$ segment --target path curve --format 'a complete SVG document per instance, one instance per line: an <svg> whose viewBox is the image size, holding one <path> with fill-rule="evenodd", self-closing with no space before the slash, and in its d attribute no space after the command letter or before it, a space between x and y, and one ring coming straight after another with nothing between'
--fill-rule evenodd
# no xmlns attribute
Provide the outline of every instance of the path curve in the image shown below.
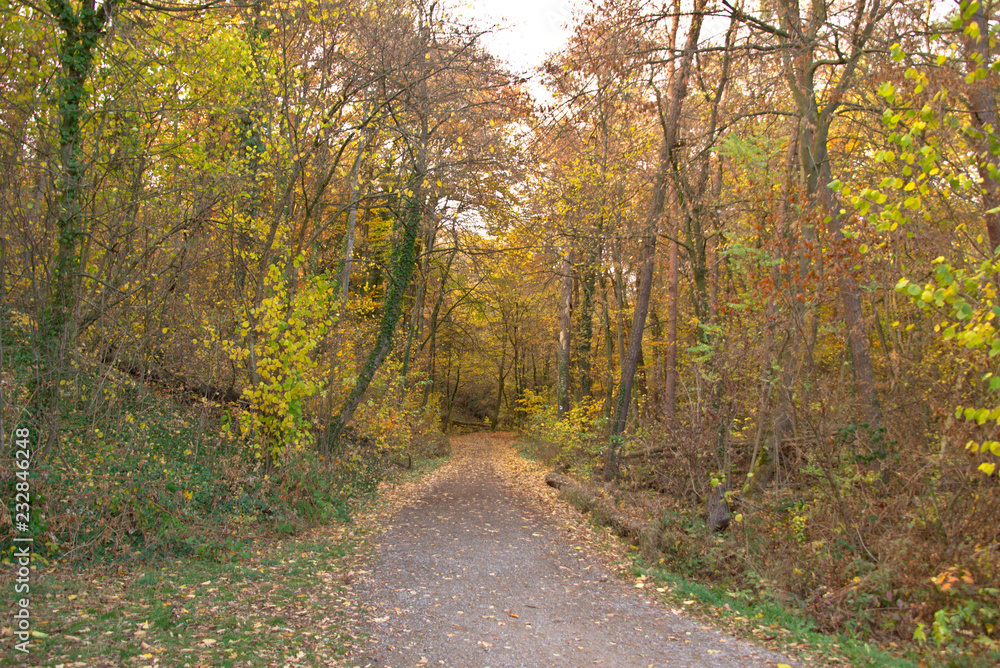
<svg viewBox="0 0 1000 668"><path fill-rule="evenodd" d="M567 529L563 504L541 489L541 476L525 470L524 462L511 450L512 435L471 434L452 438L453 459L425 480L389 518L377 542L376 559L359 584L361 599L369 611L369 639L350 659L350 665L400 668L412 666L610 666L617 667L679 666L748 667L793 663L789 659L720 632L653 601L647 593L612 575Z"/></svg>

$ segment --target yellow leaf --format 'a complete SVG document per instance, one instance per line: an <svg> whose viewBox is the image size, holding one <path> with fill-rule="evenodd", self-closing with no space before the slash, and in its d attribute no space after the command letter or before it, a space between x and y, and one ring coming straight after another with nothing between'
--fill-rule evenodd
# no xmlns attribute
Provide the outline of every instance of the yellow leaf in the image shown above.
<svg viewBox="0 0 1000 668"><path fill-rule="evenodd" d="M983 463L977 468L983 472L987 475L991 475L995 472L996 467L995 463Z"/></svg>

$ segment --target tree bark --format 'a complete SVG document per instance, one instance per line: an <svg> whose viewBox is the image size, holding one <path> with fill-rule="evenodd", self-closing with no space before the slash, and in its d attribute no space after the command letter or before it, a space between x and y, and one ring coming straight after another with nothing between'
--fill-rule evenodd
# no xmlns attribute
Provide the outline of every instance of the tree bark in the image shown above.
<svg viewBox="0 0 1000 668"><path fill-rule="evenodd" d="M596 272L594 266L595 258L591 258L589 265L583 268L581 279L581 303L577 349L579 378L578 382L580 397L592 397L591 359L593 330L594 297L596 289Z"/></svg>
<svg viewBox="0 0 1000 668"><path fill-rule="evenodd" d="M429 262L437 231L432 227L424 237L423 257L421 263L420 280L414 301L414 305L407 335L407 339L403 353L400 375L399 401L403 401L407 384L407 377L409 369L414 337L418 339L422 336L423 324L423 316L427 286L429 278Z"/></svg>
<svg viewBox="0 0 1000 668"><path fill-rule="evenodd" d="M633 322L629 337L628 352L621 365L621 376L609 440L606 452L604 478L610 481L618 476L618 450L622 434L625 428L635 374L639 361L643 333L649 304L655 260L656 231L645 237L642 250L642 263L639 270L639 286L634 309Z"/></svg>
<svg viewBox="0 0 1000 668"><path fill-rule="evenodd" d="M633 381L641 352L642 337L648 308L654 270L657 228L665 212L668 175L675 166L675 150L679 145L679 125L682 103L687 94L687 85L696 48L698 43L707 0L696 0L682 58L680 64L672 74L666 104L660 103L660 116L663 139L659 160L659 168L653 194L653 200L642 249L642 262L639 272L639 284L634 311L633 324L630 332L628 353L622 364L622 372L619 392L606 451L604 477L608 482L618 476L618 451L626 422Z"/></svg>
<svg viewBox="0 0 1000 668"><path fill-rule="evenodd" d="M573 275L572 256L572 251L564 256L561 269L562 277L560 312L560 324L558 346L558 372L557 391L558 413L561 420L569 411L569 378L570 364L572 308Z"/></svg>
<svg viewBox="0 0 1000 668"><path fill-rule="evenodd" d="M324 449L328 451L337 440L346 425L351 419L376 372L391 351L396 326L402 310L403 297L412 275L415 263L415 245L423 211L423 189L424 173L421 164L411 189L414 194L408 199L401 225L401 238L393 248L392 272L389 278L389 283L376 340L352 390L339 412L330 422L324 436Z"/></svg>
<svg viewBox="0 0 1000 668"><path fill-rule="evenodd" d="M666 377L665 397L667 422L673 427L677 427L676 400L677 370L677 332L678 310L678 258L679 250L676 240L671 240L669 254L668 287L669 304L668 309Z"/></svg>
<svg viewBox="0 0 1000 668"><path fill-rule="evenodd" d="M833 180L829 152L829 134L834 114L841 105L843 96L854 82L856 70L875 27L888 9L877 2L869 4L863 0L856 4L851 33L848 37L851 51L844 59L836 84L825 94L826 102L821 105L816 83L817 70L815 56L817 40L828 20L827 4L820 0L806 22L800 16L798 3L791 0L781 0L779 12L784 35L781 41L785 49L782 54L784 74L800 118L799 141L799 161L806 191L819 205L828 218L828 232L836 239L843 239L839 202L828 186ZM866 420L871 428L878 427L881 417L871 361L870 346L865 331L859 288L853 276L845 275L839 282L838 288L855 375L856 388Z"/></svg>
<svg viewBox="0 0 1000 668"><path fill-rule="evenodd" d="M358 154L353 164L350 179L350 199L347 218L344 254L341 273L341 289L342 299L346 302L348 298L354 248L354 241L358 206L359 190L358 186L359 170L362 152L367 144L367 139L359 149Z"/></svg>
<svg viewBox="0 0 1000 668"><path fill-rule="evenodd" d="M456 248L449 255L448 261L441 273L440 287L430 319L429 325L430 331L428 337L427 383L424 390L421 404L421 408L425 407L435 386L436 344L438 321L440 310L446 291L446 286L450 273L452 264L457 252L457 241Z"/></svg>
<svg viewBox="0 0 1000 668"><path fill-rule="evenodd" d="M506 365L506 346L504 342L498 372L499 374L497 396L494 406L493 417L491 427L491 431L496 431L499 423L499 415L503 401L505 381L507 372Z"/></svg>

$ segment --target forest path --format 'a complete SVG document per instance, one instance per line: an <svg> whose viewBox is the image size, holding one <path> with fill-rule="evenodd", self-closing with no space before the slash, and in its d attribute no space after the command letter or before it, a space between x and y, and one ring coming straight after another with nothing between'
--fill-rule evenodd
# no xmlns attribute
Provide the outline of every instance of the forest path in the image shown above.
<svg viewBox="0 0 1000 668"><path fill-rule="evenodd" d="M358 586L362 602L368 609L370 639L350 659L350 665L401 668L411 666L678 666L749 667L793 663L786 658L713 629L659 603L632 582L620 579L586 547L578 513L559 500L543 483L541 473L513 451L511 434L471 434L452 438L453 459L411 489L397 490L399 498L377 537L375 562Z"/></svg>

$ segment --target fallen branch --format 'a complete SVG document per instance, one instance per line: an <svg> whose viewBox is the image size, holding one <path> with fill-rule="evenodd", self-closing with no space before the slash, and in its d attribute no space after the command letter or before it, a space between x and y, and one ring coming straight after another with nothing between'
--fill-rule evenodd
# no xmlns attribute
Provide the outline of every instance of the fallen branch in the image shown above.
<svg viewBox="0 0 1000 668"><path fill-rule="evenodd" d="M476 422L468 422L455 420L451 420L451 424L455 426L467 428L477 430L486 430L490 428L490 425L482 423Z"/></svg>
<svg viewBox="0 0 1000 668"><path fill-rule="evenodd" d="M555 488L571 503L583 512L591 515L597 523L610 528L618 536L629 540L636 544L640 541L644 530L640 523L621 514L600 492L580 483L565 475L555 472L551 472L545 476L545 483Z"/></svg>

